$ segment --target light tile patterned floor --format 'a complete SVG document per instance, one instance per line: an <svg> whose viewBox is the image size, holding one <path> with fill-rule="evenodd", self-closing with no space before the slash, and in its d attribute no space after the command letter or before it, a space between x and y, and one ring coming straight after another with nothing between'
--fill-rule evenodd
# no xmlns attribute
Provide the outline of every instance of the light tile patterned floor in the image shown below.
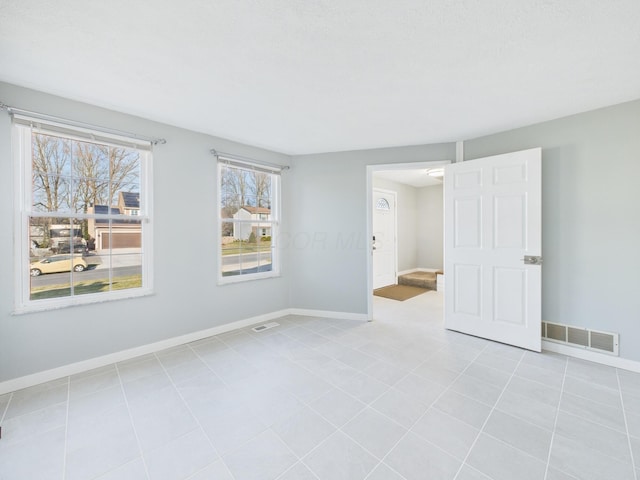
<svg viewBox="0 0 640 480"><path fill-rule="evenodd" d="M212 480L451 480L640 480L640 375L553 354L537 354L443 330L441 294L430 292L403 302L375 297L375 323L293 316L279 319L280 327L258 333L244 329L1 396L0 480Z"/></svg>

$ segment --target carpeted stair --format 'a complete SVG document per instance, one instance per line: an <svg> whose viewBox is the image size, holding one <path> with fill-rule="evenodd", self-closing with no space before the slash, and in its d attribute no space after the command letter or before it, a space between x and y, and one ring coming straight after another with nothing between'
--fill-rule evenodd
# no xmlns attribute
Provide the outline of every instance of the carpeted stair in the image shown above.
<svg viewBox="0 0 640 480"><path fill-rule="evenodd" d="M431 290L436 290L437 285L437 281L436 272L414 272L398 276L398 284L418 287L425 288Z"/></svg>

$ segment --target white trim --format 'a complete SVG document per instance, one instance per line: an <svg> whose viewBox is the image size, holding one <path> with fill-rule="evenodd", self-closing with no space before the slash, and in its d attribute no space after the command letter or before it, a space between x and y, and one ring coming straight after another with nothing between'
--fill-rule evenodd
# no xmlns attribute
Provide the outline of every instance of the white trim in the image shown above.
<svg viewBox="0 0 640 480"><path fill-rule="evenodd" d="M222 286L237 283L241 283L251 281L263 280L267 279L280 278L282 275L278 272L274 273L273 271L264 271L255 273L240 275L233 275L219 278L217 282L217 286ZM272 256L273 259L273 253Z"/></svg>
<svg viewBox="0 0 640 480"><path fill-rule="evenodd" d="M640 373L640 362L632 360L616 357L610 355L561 344L545 340L542 340L542 347L543 351L558 353L572 357L597 363L629 371Z"/></svg>
<svg viewBox="0 0 640 480"><path fill-rule="evenodd" d="M29 129L12 126L12 145L13 155L12 162L14 174L13 182L14 192L14 284L13 311L19 310L24 304L24 300L28 295L30 287L29 276L22 273L28 271L29 259L28 254L25 249L29 243L29 228L25 223L22 211L24 204L29 205L29 199L25 190L25 181L26 155L24 151L27 146L31 150L31 139Z"/></svg>
<svg viewBox="0 0 640 480"><path fill-rule="evenodd" d="M92 304L150 296L156 294L151 288L130 288L132 289L115 290L108 292L101 292L76 296L48 299L41 304L39 300L33 301L28 305L17 305L11 313L13 315L20 315L37 312L49 311Z"/></svg>
<svg viewBox="0 0 640 480"><path fill-rule="evenodd" d="M442 269L432 268L424 268L418 267L420 268L415 268L398 272L398 276L417 272L424 272L435 273L441 270Z"/></svg>
<svg viewBox="0 0 640 480"><path fill-rule="evenodd" d="M289 315L295 315L365 321L369 319L366 314L362 314L343 312L297 309L284 309L260 315L195 332L124 350L24 376L9 380L0 383L0 395L80 373L137 357L224 333L269 321Z"/></svg>
<svg viewBox="0 0 640 480"><path fill-rule="evenodd" d="M420 271L416 268L413 269L405 270L397 272L398 277L402 275L404 275L417 272Z"/></svg>
<svg viewBox="0 0 640 480"><path fill-rule="evenodd" d="M217 276L216 285L221 286L229 284L239 283L270 278L277 278L281 276L281 261L279 248L271 248L271 270L262 272L247 274L224 276L222 270L223 257L222 252L223 245L221 240L223 220L232 224L241 223L252 224L261 222L270 224L271 234L271 246L278 242L280 237L281 213L281 186L282 177L280 171L262 172L271 175L271 220L264 221L229 219L223 219L221 215L222 209L222 190L221 186L222 178L222 167L229 165L218 159L216 163L216 169L217 175L216 179L217 199L216 229L217 247ZM235 168L241 168L236 166L232 165ZM213 153L219 158L217 153Z"/></svg>
<svg viewBox="0 0 640 480"><path fill-rule="evenodd" d="M31 197L33 188L32 171L32 132L37 130L32 125L14 122L12 126L12 138L14 178L14 295L12 314L18 314L37 312L120 299L138 297L153 294L153 217L152 151L133 146L125 146L131 150L135 150L139 153L140 181L140 211L144 213L134 218L140 225L142 240L142 287L102 292L92 294L63 296L55 298L35 300L31 300L31 286L29 273L30 259L30 217L65 218L81 219L98 218L116 219L131 218L124 215L113 215L77 214L73 212L41 212L33 211ZM113 269L109 268L108 273L110 282L113 276ZM72 134L65 133L63 138L74 138ZM73 279L82 280L82 274ZM77 127L68 127L72 132ZM78 141L87 142L86 138Z"/></svg>
<svg viewBox="0 0 640 480"><path fill-rule="evenodd" d="M312 316L317 317L337 319L353 320L362 321L368 321L369 319L367 314L363 313L352 313L332 311L314 310L308 309L290 308L288 314L293 315Z"/></svg>

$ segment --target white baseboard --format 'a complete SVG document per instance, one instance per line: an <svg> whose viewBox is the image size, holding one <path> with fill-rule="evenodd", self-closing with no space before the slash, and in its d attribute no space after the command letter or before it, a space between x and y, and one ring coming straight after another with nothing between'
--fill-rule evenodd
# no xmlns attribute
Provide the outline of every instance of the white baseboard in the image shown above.
<svg viewBox="0 0 640 480"><path fill-rule="evenodd" d="M399 276L416 272L417 271L419 270L415 269L408 269L410 270L405 270L397 272L397 276Z"/></svg>
<svg viewBox="0 0 640 480"><path fill-rule="evenodd" d="M367 320L367 314L361 314L301 309L283 309L278 311L252 317L203 330L116 352L28 375L5 381L0 383L0 395L79 373L153 353L166 349L257 324L273 320L290 314L297 315L347 319L352 320Z"/></svg>
<svg viewBox="0 0 640 480"><path fill-rule="evenodd" d="M330 318L350 320L364 321L368 321L368 314L352 313L331 311L291 308L293 309L289 309L289 314L296 315Z"/></svg>
<svg viewBox="0 0 640 480"><path fill-rule="evenodd" d="M407 270L401 271L397 273L398 276L417 272L430 272L434 273L442 269L434 268L414 268Z"/></svg>
<svg viewBox="0 0 640 480"><path fill-rule="evenodd" d="M542 343L542 349L546 351L563 354L572 357L622 369L640 373L640 362L622 358L588 350L543 340Z"/></svg>

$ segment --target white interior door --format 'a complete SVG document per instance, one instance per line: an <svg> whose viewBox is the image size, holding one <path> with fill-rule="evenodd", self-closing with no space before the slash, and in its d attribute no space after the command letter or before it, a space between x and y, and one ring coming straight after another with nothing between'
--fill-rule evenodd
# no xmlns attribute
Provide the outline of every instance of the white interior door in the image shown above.
<svg viewBox="0 0 640 480"><path fill-rule="evenodd" d="M373 189L373 206L372 210L373 214L372 224L373 228L373 289L395 284L397 280L396 271L396 192L378 189Z"/></svg>
<svg viewBox="0 0 640 480"><path fill-rule="evenodd" d="M452 164L445 167L444 193L445 209L445 328L537 351L541 351L541 148L512 153Z"/></svg>

